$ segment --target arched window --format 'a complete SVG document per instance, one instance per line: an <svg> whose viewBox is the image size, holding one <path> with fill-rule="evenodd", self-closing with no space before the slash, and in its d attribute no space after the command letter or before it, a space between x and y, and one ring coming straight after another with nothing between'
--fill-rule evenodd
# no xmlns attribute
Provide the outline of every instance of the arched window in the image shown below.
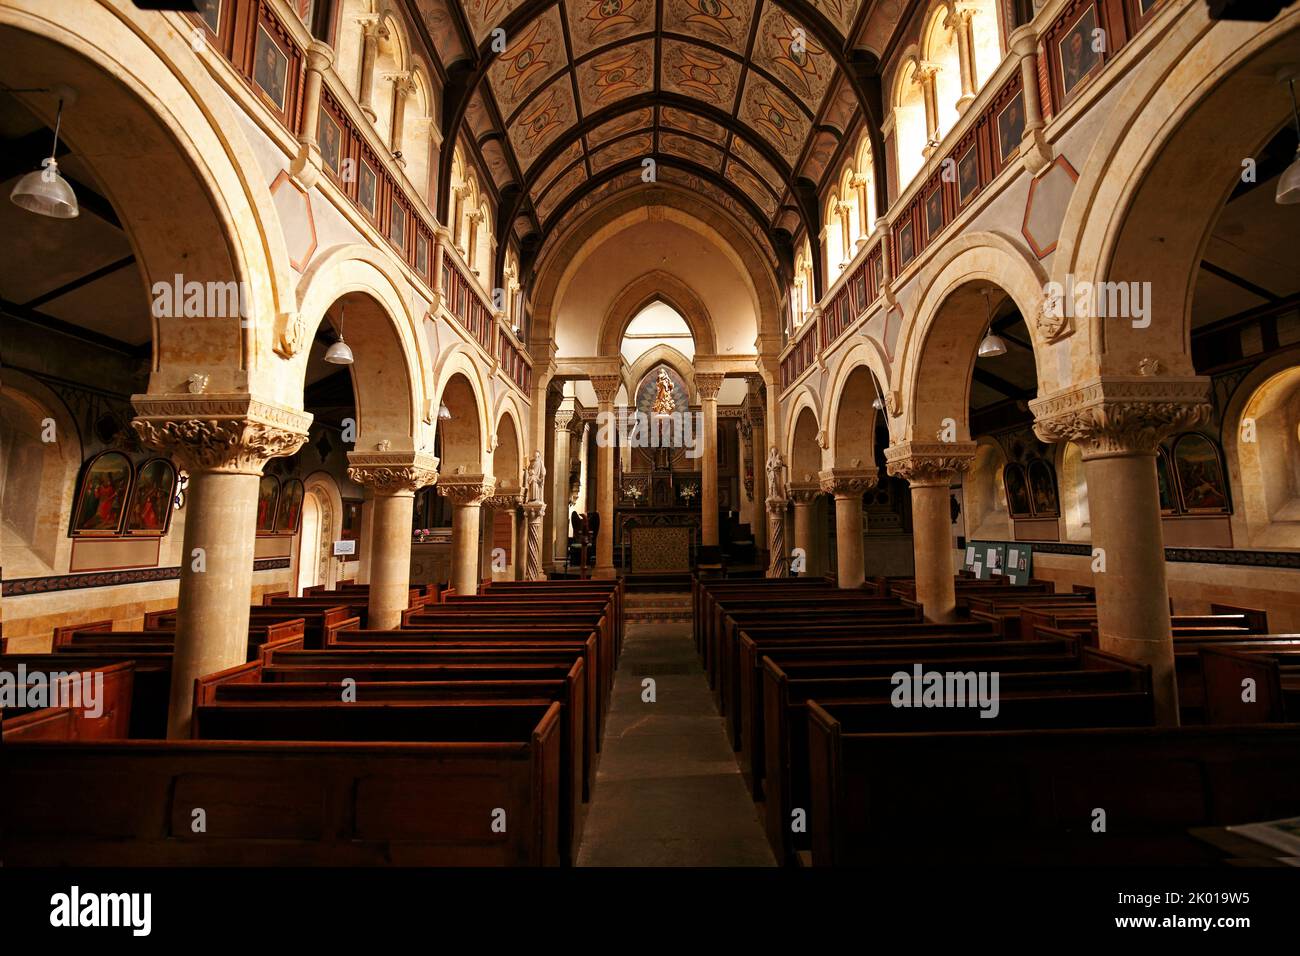
<svg viewBox="0 0 1300 956"><path fill-rule="evenodd" d="M1238 489L1241 516L1250 547L1300 547L1300 366L1293 366L1270 376L1255 388L1243 407L1240 419L1235 425L1235 455L1229 455L1234 487ZM1225 440L1231 435L1225 429Z"/></svg>
<svg viewBox="0 0 1300 956"><path fill-rule="evenodd" d="M968 538L1002 540L1011 539L1011 526L1003 483L1003 470L1007 461L1000 447L990 439L985 438L978 445L973 466L963 483L963 497L966 514L966 533Z"/></svg>
<svg viewBox="0 0 1300 956"><path fill-rule="evenodd" d="M934 141L938 141L951 129L960 116L959 102L963 97L962 57L959 48L958 30L962 28L960 17L952 14L946 5L940 5L932 12L923 36L922 58L933 71L934 107L937 113L931 120Z"/></svg>
<svg viewBox="0 0 1300 956"><path fill-rule="evenodd" d="M976 91L982 88L998 67L1003 57L1003 52L996 0L970 0L968 7L972 11L970 16L972 65Z"/></svg>
<svg viewBox="0 0 1300 956"><path fill-rule="evenodd" d="M855 184L856 171L852 165L845 168L841 176L840 184L842 232L846 242L844 249L844 262L851 262L858 249L858 240L862 238L860 205L859 207L860 192Z"/></svg>
<svg viewBox="0 0 1300 956"><path fill-rule="evenodd" d="M336 36L334 47L336 52L334 70L345 86L354 96L359 97L361 85L361 66L363 58L365 24L370 17L367 0L341 0Z"/></svg>
<svg viewBox="0 0 1300 956"><path fill-rule="evenodd" d="M828 285L840 275L846 260L841 222L840 201L838 190L833 190L824 208L823 225L823 243L825 254L826 281Z"/></svg>
<svg viewBox="0 0 1300 956"><path fill-rule="evenodd" d="M918 62L914 58L900 69L894 100L894 129L899 191L903 191L923 166L928 138L924 83Z"/></svg>
<svg viewBox="0 0 1300 956"><path fill-rule="evenodd" d="M429 85L423 69L418 69L412 72L404 94L400 99L403 109L400 140L396 145L402 156L402 161L408 179L420 196L428 202L431 186L430 161L431 157L430 126L432 118L430 105L432 101Z"/></svg>
<svg viewBox="0 0 1300 956"><path fill-rule="evenodd" d="M495 238L493 234L493 219L490 206L486 198L481 198L477 209L476 224L476 246L473 253L473 269L483 284L488 287L493 279L495 248Z"/></svg>
<svg viewBox="0 0 1300 956"><path fill-rule="evenodd" d="M859 145L856 160L856 174L854 181L857 193L858 225L858 236L865 241L872 234L877 216L875 205L875 184L872 149L869 139L864 132Z"/></svg>
<svg viewBox="0 0 1300 956"><path fill-rule="evenodd" d="M395 106L398 98L396 86L406 78L407 60L403 29L397 20L391 16L383 18L383 29L378 35L374 69L371 106L375 114L374 127L385 142L391 142Z"/></svg>

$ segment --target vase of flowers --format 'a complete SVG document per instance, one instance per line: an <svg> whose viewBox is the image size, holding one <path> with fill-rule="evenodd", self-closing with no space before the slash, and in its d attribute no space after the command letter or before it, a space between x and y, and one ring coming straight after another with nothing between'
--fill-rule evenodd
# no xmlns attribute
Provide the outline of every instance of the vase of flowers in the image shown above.
<svg viewBox="0 0 1300 956"><path fill-rule="evenodd" d="M679 493L680 497L689 505L699 493L699 487L698 483L689 483L680 488Z"/></svg>
<svg viewBox="0 0 1300 956"><path fill-rule="evenodd" d="M432 535L433 529L415 529L413 532L414 539L416 543L422 544L428 537Z"/></svg>

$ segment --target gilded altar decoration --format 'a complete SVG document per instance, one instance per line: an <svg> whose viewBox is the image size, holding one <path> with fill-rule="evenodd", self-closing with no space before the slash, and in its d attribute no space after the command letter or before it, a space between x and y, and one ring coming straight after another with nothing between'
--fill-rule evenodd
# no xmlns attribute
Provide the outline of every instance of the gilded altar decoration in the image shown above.
<svg viewBox="0 0 1300 956"><path fill-rule="evenodd" d="M667 370L661 367L658 371L656 382L656 393L652 405L653 414L660 415L671 414L677 406L672 394L673 388L672 381L668 374Z"/></svg>

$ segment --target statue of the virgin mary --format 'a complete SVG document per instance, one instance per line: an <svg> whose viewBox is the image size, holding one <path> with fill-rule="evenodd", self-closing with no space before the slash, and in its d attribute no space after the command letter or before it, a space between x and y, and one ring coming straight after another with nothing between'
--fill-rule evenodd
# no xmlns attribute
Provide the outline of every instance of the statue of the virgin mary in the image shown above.
<svg viewBox="0 0 1300 956"><path fill-rule="evenodd" d="M652 412L657 415L664 415L671 414L675 408L675 401L672 395L672 381L666 369L659 368L656 384L656 394L652 404Z"/></svg>

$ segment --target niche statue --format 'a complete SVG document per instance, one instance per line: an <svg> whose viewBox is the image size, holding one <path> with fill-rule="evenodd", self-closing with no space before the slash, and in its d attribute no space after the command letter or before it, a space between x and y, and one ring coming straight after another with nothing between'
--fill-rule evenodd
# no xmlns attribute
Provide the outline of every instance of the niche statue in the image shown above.
<svg viewBox="0 0 1300 956"><path fill-rule="evenodd" d="M524 475L525 504L541 504L544 500L544 482L546 474L542 453L535 450L525 470Z"/></svg>

